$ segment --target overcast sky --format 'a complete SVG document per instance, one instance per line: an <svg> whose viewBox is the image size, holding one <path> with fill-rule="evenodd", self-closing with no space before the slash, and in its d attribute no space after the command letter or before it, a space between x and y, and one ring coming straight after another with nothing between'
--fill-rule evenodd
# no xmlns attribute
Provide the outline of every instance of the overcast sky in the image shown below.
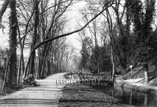
<svg viewBox="0 0 157 107"><path fill-rule="evenodd" d="M80 10L84 8L86 4L85 2L78 2L80 3L76 3L68 10L70 10L67 14L67 18L70 19L69 22L68 27L69 31L72 31L78 29L78 24L82 21L82 17L80 11ZM78 49L81 49L81 45L78 39L79 39L79 37L78 33L71 35L67 37L67 42L68 40L71 44L72 43L73 46Z"/></svg>

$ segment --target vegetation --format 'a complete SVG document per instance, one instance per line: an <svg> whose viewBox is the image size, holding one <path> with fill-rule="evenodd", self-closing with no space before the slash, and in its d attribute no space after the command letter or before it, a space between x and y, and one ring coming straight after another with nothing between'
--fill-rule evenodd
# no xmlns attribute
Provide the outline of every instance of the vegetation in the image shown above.
<svg viewBox="0 0 157 107"><path fill-rule="evenodd" d="M156 26L154 22L155 18L155 0L145 0L144 2L141 0L135 0L131 1L127 0L114 0L114 4L110 7L107 8L97 20L95 20L96 24L92 23L89 26L84 32L86 33L79 34L85 38L82 41L82 49L81 53L82 55L82 59L80 65L82 67L88 69L92 72L94 71L98 73L102 72L111 71L115 74L125 74L130 70L129 65L133 65L133 69L139 66L143 67L145 82L146 83L150 80L149 73L149 69L156 65L156 30ZM82 14L84 15L83 19L87 20L92 15L100 11L100 8L103 8L106 2L102 2L101 0L97 1L88 0L88 6L83 10ZM88 40L95 42L95 44L91 44ZM89 46L86 45L88 43ZM86 44L85 43L86 40Z"/></svg>

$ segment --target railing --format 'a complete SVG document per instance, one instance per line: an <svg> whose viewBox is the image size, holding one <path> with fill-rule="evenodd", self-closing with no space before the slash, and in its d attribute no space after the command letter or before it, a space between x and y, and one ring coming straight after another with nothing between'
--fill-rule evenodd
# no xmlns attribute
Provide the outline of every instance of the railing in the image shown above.
<svg viewBox="0 0 157 107"><path fill-rule="evenodd" d="M69 75L70 79L79 79L83 82L82 83L89 81L96 80L97 81L98 79L99 83L100 84L93 84L96 86L106 86L110 85L113 86L114 82L113 78L112 77L112 73L110 72L106 72L102 74L92 74L78 73L71 73L73 74ZM90 83L89 85L91 85Z"/></svg>
<svg viewBox="0 0 157 107"><path fill-rule="evenodd" d="M112 81L112 74L110 73L106 73L104 74L81 74L79 75L80 79L96 79L108 81Z"/></svg>

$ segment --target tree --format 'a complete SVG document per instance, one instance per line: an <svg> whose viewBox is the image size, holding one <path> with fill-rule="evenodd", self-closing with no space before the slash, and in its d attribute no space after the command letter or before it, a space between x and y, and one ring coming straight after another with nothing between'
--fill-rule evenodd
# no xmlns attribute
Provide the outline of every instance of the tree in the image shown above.
<svg viewBox="0 0 157 107"><path fill-rule="evenodd" d="M136 41L137 47L136 56L138 60L138 62L142 65L144 69L145 78L145 82L146 84L149 80L148 71L148 64L152 59L153 58L151 53L154 52L152 45L153 39L152 26L153 17L155 9L155 0L147 0L146 2L145 13L144 13L141 1L139 0L135 1L134 0L134 4L131 9L133 15L134 31L135 35L136 33Z"/></svg>
<svg viewBox="0 0 157 107"><path fill-rule="evenodd" d="M90 49L91 39L89 37L85 37L82 41L82 47L81 54L82 58L80 64L80 68L83 69L81 68L88 69L87 63L89 62L90 52L88 50Z"/></svg>
<svg viewBox="0 0 157 107"><path fill-rule="evenodd" d="M11 86L16 85L17 83L17 59L16 48L13 52L13 50L17 43L17 18L16 14L17 16L16 11L16 0L11 0L10 3L10 12L11 10L9 20L10 24L10 28L9 35L10 33L9 40L10 38L9 45L10 49L9 49L11 57L9 65L9 72L8 76L9 74L8 81L8 85Z"/></svg>
<svg viewBox="0 0 157 107"><path fill-rule="evenodd" d="M129 48L130 44L129 45L130 32L131 18L130 9L130 5L131 1L127 0L123 3L122 4L122 0L115 0L115 4L112 8L114 12L116 23L116 25L114 27L118 30L116 30L117 32L116 37L117 35L117 40L115 39L117 43L113 45L117 45L116 48L113 48L114 50L122 71L124 73L126 73L126 69L127 69L129 63L129 59L128 54L130 50ZM110 14L112 13L109 10ZM114 19L112 18L111 18L112 20Z"/></svg>
<svg viewBox="0 0 157 107"><path fill-rule="evenodd" d="M120 67L121 68L121 72L125 73L128 65L129 60L128 56L129 50L129 43L128 43L130 36L130 25L131 19L130 8L130 2L127 0L124 2L121 0L114 0L114 5L106 9L106 11L102 13L102 16L105 16L100 18L102 21L103 19L103 27L105 27L107 29L105 37L110 38L110 42L112 43L111 50L112 50L111 55L115 58L110 58L113 59L117 59L111 62L115 62L117 64L116 68ZM103 2L100 0L96 1L89 1L89 10L93 12L86 12L94 14L100 11L100 8L103 8L108 1ZM98 20L97 24L97 26L99 21L100 23L100 20ZM113 68L115 67L113 63ZM126 9L127 7L127 11ZM88 14L84 14L86 15ZM108 35L109 37L107 37ZM112 17L113 16L115 17ZM113 32L115 33L112 33Z"/></svg>
<svg viewBox="0 0 157 107"><path fill-rule="evenodd" d="M32 38L31 51L33 49L37 42L39 37L38 34L39 19L39 10L38 6L39 4L39 0L33 0L33 4L34 8L33 6L34 10L34 26ZM35 59L36 57L35 50L32 54L30 64L30 68L28 74L32 74L35 73Z"/></svg>

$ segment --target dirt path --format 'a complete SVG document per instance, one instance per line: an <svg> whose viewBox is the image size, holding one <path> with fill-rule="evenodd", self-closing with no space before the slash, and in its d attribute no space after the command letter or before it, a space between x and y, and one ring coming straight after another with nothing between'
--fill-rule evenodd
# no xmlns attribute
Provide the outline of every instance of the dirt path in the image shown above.
<svg viewBox="0 0 157 107"><path fill-rule="evenodd" d="M1 98L0 99L0 107L98 107L96 106L103 107L131 107L133 106L124 105L120 103L119 103L118 99L112 97L100 91L88 86L80 84L73 84L57 85L57 81L55 80L65 79L64 76L65 73L58 73L60 74L55 74L42 80L37 80L38 84L40 84L40 86L36 87L30 87L22 89L16 92Z"/></svg>
<svg viewBox="0 0 157 107"><path fill-rule="evenodd" d="M63 79L64 77L64 73L59 73L61 74L55 74L42 80L37 80L38 84L40 84L40 86L36 87L31 87L25 88L21 90L4 97L0 98L0 107L57 107L58 105L59 99L61 98L62 94L62 90L64 86L65 85L57 85L56 83L56 79Z"/></svg>

